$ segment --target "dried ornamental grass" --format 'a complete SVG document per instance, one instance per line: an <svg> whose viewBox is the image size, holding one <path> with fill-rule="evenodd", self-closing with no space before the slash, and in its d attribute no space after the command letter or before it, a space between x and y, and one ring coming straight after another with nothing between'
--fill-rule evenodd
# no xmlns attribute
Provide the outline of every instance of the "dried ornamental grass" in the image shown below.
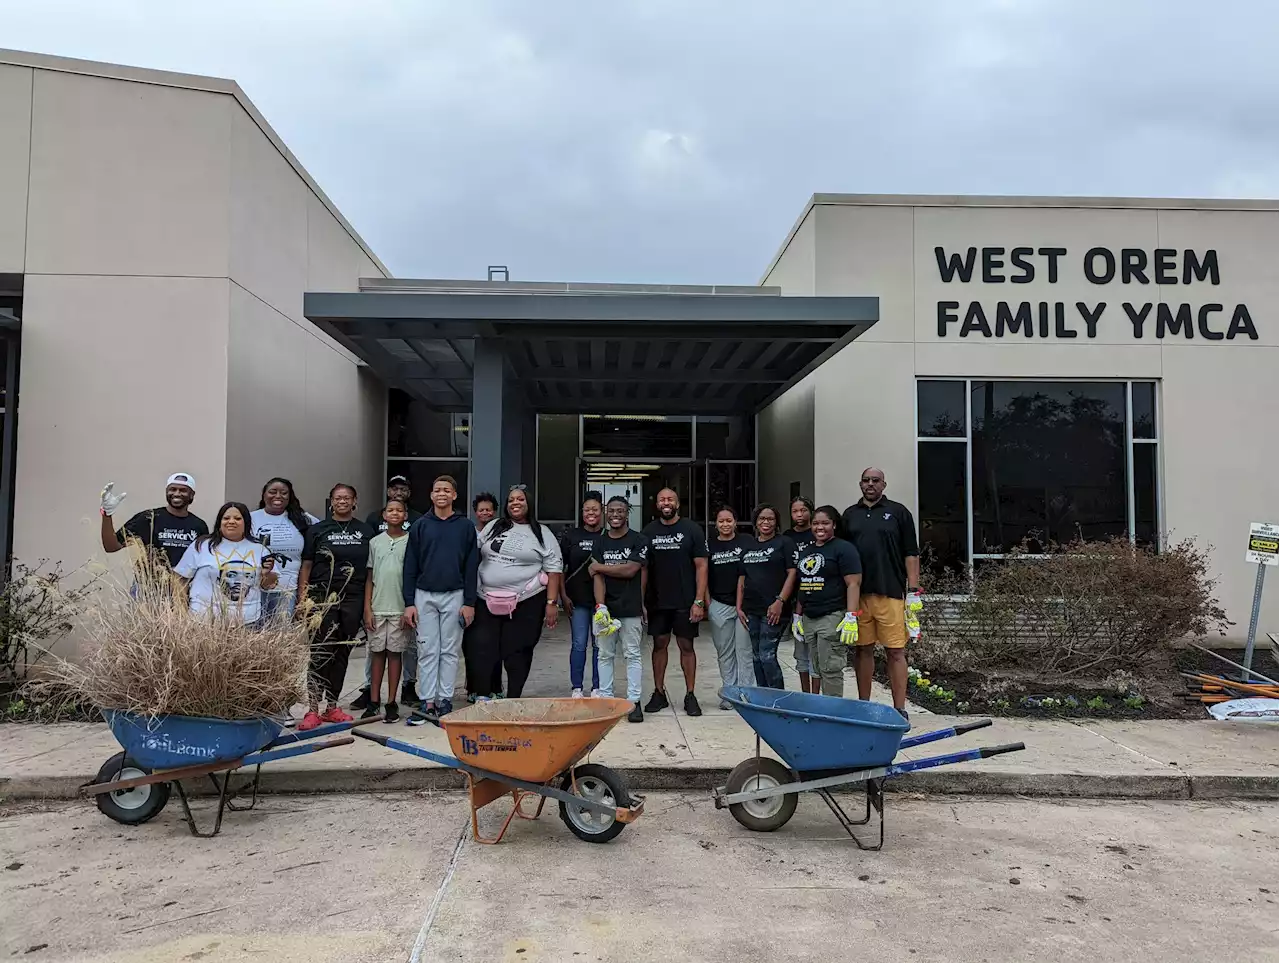
<svg viewBox="0 0 1280 963"><path fill-rule="evenodd" d="M124 710L146 716L172 714L236 720L280 714L305 698L311 633L318 623L323 606L305 602L302 616L294 621L283 614L249 628L225 616L193 615L187 607L184 591L171 591L168 575L139 581L135 598L119 592L91 614L86 627L88 637L78 664L57 660L41 688L106 709Z"/></svg>

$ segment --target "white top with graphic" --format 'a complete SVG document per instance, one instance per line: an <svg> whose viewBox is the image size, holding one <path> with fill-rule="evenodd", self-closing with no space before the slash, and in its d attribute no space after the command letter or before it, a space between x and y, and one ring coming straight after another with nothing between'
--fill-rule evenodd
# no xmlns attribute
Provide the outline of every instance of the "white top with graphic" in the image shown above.
<svg viewBox="0 0 1280 963"><path fill-rule="evenodd" d="M209 540L189 546L174 571L177 575L190 580L190 608L193 613L217 612L246 623L255 623L260 616L261 592L259 584L262 560L267 552L260 543L248 540L232 541L223 539L214 547Z"/></svg>
<svg viewBox="0 0 1280 963"><path fill-rule="evenodd" d="M561 550L557 539L548 527L543 526L541 543L529 524L513 524L509 529L494 537L492 533L500 520L496 519L487 524L481 535L481 556L478 573L479 593L484 598L490 589L517 593L520 601L534 596L545 589L537 580L539 573L560 573L563 568Z"/></svg>
<svg viewBox="0 0 1280 963"><path fill-rule="evenodd" d="M251 530L255 537L261 540L265 532L270 534L269 550L275 561L275 569L279 578L277 590L296 593L301 554L305 538L286 514L272 515L265 509L258 509L251 512ZM320 520L306 512L306 519L309 526Z"/></svg>

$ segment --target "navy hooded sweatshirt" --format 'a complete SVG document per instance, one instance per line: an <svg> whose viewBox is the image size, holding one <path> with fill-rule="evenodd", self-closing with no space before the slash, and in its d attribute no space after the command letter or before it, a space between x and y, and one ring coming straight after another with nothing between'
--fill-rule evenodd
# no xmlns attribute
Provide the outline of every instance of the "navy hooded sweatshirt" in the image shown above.
<svg viewBox="0 0 1280 963"><path fill-rule="evenodd" d="M456 513L442 520L432 510L414 521L408 535L403 571L403 593L406 606L415 606L415 590L420 589L427 592L447 592L463 590L463 605L473 606L476 602L479 552L475 527L467 517Z"/></svg>

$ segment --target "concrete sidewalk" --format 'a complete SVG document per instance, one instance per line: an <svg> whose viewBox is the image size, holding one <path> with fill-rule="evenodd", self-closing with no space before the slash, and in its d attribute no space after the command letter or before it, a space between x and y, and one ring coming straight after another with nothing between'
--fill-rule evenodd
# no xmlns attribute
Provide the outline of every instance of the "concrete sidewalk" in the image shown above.
<svg viewBox="0 0 1280 963"><path fill-rule="evenodd" d="M952 740L903 752L899 758L915 758L976 746L1025 741L1026 751L916 773L889 782L893 790L931 793L1166 799L1277 798L1277 728L1269 725L1187 721L1114 722L1083 720L1077 722L997 719L991 727ZM699 677L696 690L705 714L693 719L678 709L647 715L644 724L619 723L592 758L622 771L635 791L706 789L722 784L731 768L754 753L754 733L734 712L717 709L715 658L708 638L698 641ZM120 747L103 724L15 725L0 725L0 798L71 798ZM456 789L462 785L458 774L420 759L360 741L352 745L285 760L262 768L262 785L268 792L356 792L399 789ZM540 643L526 697L568 695L568 643L561 629ZM445 734L433 726L413 728L375 724L374 729L447 753ZM913 731L939 728L968 717L940 717L912 708ZM363 681L363 650L355 651L347 678L351 696ZM669 693L679 697L684 691L674 650L667 675ZM798 688L788 644L783 662L788 688ZM652 689L646 650L644 691L646 700ZM845 695L857 693L850 672ZM889 694L878 687L873 697L886 702Z"/></svg>

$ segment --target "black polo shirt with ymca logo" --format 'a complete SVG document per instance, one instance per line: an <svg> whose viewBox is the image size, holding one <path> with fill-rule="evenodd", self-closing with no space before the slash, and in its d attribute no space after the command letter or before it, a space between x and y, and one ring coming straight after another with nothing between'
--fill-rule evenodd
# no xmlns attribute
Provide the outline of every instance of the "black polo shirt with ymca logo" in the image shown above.
<svg viewBox="0 0 1280 963"><path fill-rule="evenodd" d="M648 604L651 609L662 610L686 609L692 605L696 594L695 558L707 558L706 542L701 527L686 518L681 518L669 525L657 519L646 526L642 533L648 541L649 549Z"/></svg>
<svg viewBox="0 0 1280 963"><path fill-rule="evenodd" d="M737 586L739 577L743 574L741 563L745 545L745 536L737 535L728 540L721 540L718 536L709 540L707 546L709 563L708 580L708 591L712 599L726 605L737 607Z"/></svg>
<svg viewBox="0 0 1280 963"><path fill-rule="evenodd" d="M198 538L209 534L208 526L203 520L193 514L178 516L171 513L166 506L136 513L116 532L117 538L124 545L127 538L136 538L150 551L162 554L171 569L176 567L188 547Z"/></svg>
<svg viewBox="0 0 1280 963"><path fill-rule="evenodd" d="M913 517L905 505L883 497L874 507L866 506L861 500L848 508L842 516L845 537L857 548L863 567L862 594L905 599L907 585L906 557L920 555Z"/></svg>

